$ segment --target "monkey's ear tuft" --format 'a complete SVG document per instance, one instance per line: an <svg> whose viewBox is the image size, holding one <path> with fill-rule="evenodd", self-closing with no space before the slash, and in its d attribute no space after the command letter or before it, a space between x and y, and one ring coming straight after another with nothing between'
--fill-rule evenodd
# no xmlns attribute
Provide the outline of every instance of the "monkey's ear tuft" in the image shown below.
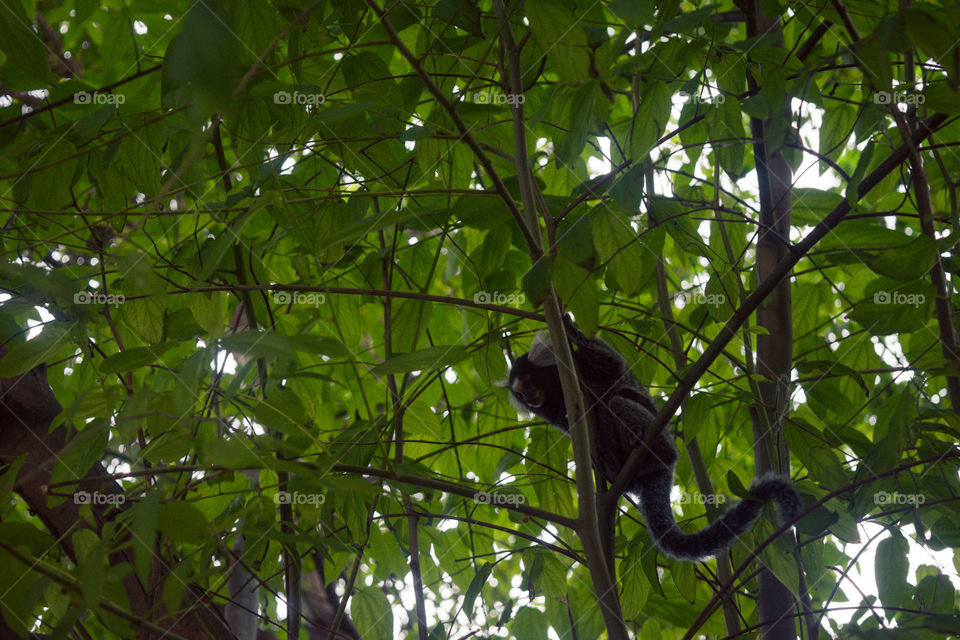
<svg viewBox="0 0 960 640"><path fill-rule="evenodd" d="M508 388L509 386L509 380L505 379L501 379L499 380L495 380L491 383L495 386L501 388Z"/></svg>
<svg viewBox="0 0 960 640"><path fill-rule="evenodd" d="M546 331L541 331L536 334L528 353L528 357L531 363L538 367L556 366L556 358L554 353L550 336Z"/></svg>

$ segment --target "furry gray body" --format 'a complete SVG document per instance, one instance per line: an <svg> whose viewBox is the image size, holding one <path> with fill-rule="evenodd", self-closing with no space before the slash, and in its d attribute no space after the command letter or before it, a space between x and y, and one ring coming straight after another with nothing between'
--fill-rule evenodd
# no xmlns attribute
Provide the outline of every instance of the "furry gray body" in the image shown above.
<svg viewBox="0 0 960 640"><path fill-rule="evenodd" d="M670 502L677 451L672 433L666 428L656 439L647 454L644 467L631 480L626 490L639 498L641 511L654 543L667 555L686 560L695 560L713 556L729 546L761 514L764 500L776 500L782 520L790 519L799 510L799 499L789 479L777 475L769 474L755 480L751 488L753 498L736 503L714 522L696 533L686 534L677 525ZM567 326L575 347L574 358L585 393L586 408L593 413L595 429L594 466L609 483L614 481L634 449L643 446L645 429L653 422L657 407L649 392L633 375L622 356L602 340L587 338L568 321ZM528 353L518 358L511 369L509 381L511 396L520 407L545 419L568 434L569 426L556 361L548 339L538 336Z"/></svg>

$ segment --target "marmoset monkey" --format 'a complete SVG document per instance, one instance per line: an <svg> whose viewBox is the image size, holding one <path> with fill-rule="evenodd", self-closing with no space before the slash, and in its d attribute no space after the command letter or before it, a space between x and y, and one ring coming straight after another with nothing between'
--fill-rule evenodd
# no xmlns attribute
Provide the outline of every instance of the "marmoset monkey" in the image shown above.
<svg viewBox="0 0 960 640"><path fill-rule="evenodd" d="M631 481L626 491L639 497L641 512L654 542L664 553L682 560L698 560L714 556L729 546L761 514L764 500L776 500L782 521L790 520L799 510L800 500L789 479L775 474L767 474L754 480L751 489L752 498L734 504L719 519L700 531L688 534L678 527L670 502L677 451L672 434L666 428L657 438L647 455L644 466ZM641 446L645 432L657 413L657 407L647 389L634 377L622 356L602 340L587 338L565 317L567 329L574 347L574 358L585 393L586 409L592 411L595 427L594 466L609 483L615 480L634 448ZM519 410L535 414L568 434L569 426L557 363L549 338L540 333L534 340L529 352L516 360L510 371L509 386L511 399Z"/></svg>

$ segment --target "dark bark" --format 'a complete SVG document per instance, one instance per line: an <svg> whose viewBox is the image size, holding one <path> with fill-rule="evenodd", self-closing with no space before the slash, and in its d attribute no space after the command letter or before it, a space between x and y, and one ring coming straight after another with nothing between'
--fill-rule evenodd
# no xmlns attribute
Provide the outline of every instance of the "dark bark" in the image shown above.
<svg viewBox="0 0 960 640"><path fill-rule="evenodd" d="M47 488L52 470L58 455L68 441L69 429L61 425L51 430L51 422L61 413L61 407L47 383L44 366L39 366L18 377L0 379L0 464L7 465L26 453L26 458L20 469L14 488L53 537L58 540L62 552L75 561L70 532L78 528L90 528L89 524L79 517L79 505L69 498L56 506L49 506ZM128 548L111 554L109 560L111 566L130 565L131 571L123 580L131 612L179 636L192 639L234 639L218 607L204 602L206 593L197 585L188 585L180 611L169 613L157 601L160 595L147 589L132 571L134 553ZM77 491L97 492L101 494L120 494L120 487L98 462L78 482ZM171 565L156 558L148 584L162 585ZM106 507L91 505L99 523L114 517ZM144 640L159 637L154 633L142 627L139 637ZM7 352L0 349L0 358Z"/></svg>

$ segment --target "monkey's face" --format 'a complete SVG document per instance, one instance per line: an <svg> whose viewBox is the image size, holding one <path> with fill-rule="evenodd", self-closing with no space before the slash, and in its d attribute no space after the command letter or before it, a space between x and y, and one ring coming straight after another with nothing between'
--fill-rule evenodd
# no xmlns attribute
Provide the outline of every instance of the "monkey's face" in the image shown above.
<svg viewBox="0 0 960 640"><path fill-rule="evenodd" d="M556 366L537 366L531 360L528 353L517 358L510 372L508 385L511 403L522 414L535 414L558 426L565 423L565 413L563 407L563 397L559 379L559 373Z"/></svg>
<svg viewBox="0 0 960 640"><path fill-rule="evenodd" d="M511 398L516 401L515 406L520 405L518 408L528 412L535 411L543 406L544 398L544 393L542 389L537 386L536 382L530 374L523 374L521 375L511 376L510 386Z"/></svg>

